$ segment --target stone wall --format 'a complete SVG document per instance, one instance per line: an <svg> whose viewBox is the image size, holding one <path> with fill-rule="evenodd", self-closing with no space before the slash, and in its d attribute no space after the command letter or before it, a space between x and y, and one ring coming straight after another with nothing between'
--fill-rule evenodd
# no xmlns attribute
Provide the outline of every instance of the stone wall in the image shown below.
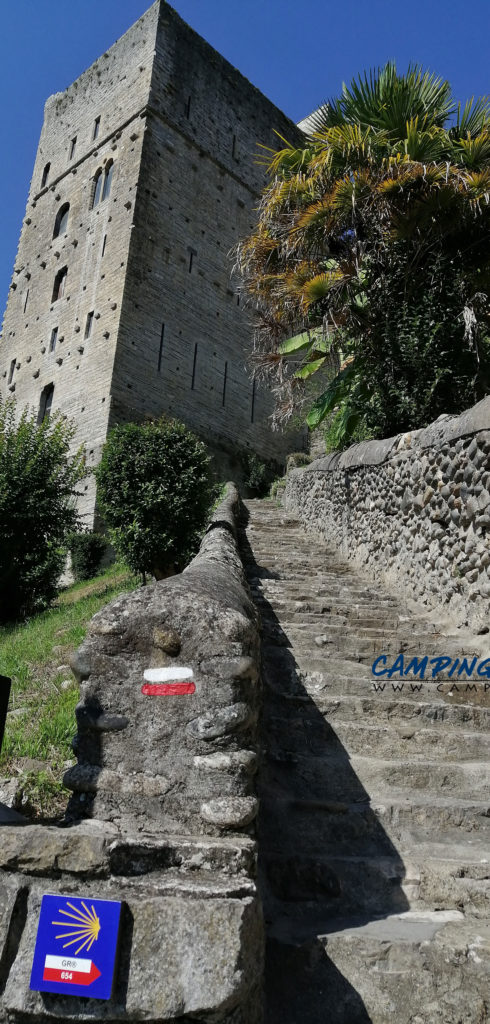
<svg viewBox="0 0 490 1024"><path fill-rule="evenodd" d="M316 460L305 469L294 469L289 476L284 499L286 507L297 514L306 525L334 544L346 559L403 590L405 595L446 611L451 618L480 632L488 631L490 606L490 397L459 416L443 416L427 428L380 441L366 442Z"/></svg>
<svg viewBox="0 0 490 1024"><path fill-rule="evenodd" d="M108 429L118 423L166 413L182 420L216 448L223 448L231 471L233 450L256 451L264 459L283 464L287 450L300 447L304 439L273 433L270 428L271 394L253 382L247 360L253 331L232 271L231 247L253 227L258 193L265 181L265 169L256 163L257 144L276 145L274 130L294 140L297 127L181 19L164 0L157 0L141 19L66 90L48 98L0 341L0 393L38 411L44 388L54 386L52 406L76 421L76 443L86 443L89 467L97 463ZM110 194L93 206L95 176L114 161ZM93 524L96 480L88 477L80 504L86 527ZM53 238L57 214L68 203L70 212L63 231ZM65 292L54 300L55 277L67 267ZM94 314L88 337L87 315Z"/></svg>
<svg viewBox="0 0 490 1024"><path fill-rule="evenodd" d="M47 1020L60 1024L73 1020L133 1021L256 1024L260 1021L263 947L262 916L256 892L254 822L257 809L253 780L256 767L256 724L259 700L257 617L246 587L235 540L239 498L230 484L196 557L183 574L118 598L94 617L86 639L72 661L81 684L81 700L77 710L77 765L68 771L65 783L74 790L65 827L19 824L0 827L0 1023L17 1024ZM45 892L123 901L121 947L113 995L109 1002L41 994L28 989L41 897ZM191 667L195 693L154 696L142 693L145 670L179 665Z"/></svg>

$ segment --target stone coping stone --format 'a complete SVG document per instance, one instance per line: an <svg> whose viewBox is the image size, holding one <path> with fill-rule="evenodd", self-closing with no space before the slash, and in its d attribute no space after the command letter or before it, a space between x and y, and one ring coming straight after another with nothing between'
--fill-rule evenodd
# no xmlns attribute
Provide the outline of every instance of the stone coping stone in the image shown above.
<svg viewBox="0 0 490 1024"><path fill-rule="evenodd" d="M344 470L358 467L379 465L387 461L392 455L407 454L415 449L439 447L445 443L473 434L490 431L490 395L471 408L456 416L443 415L427 427L384 439L367 441L353 445L343 452L335 452L314 461L304 468L292 470L291 474L296 473L328 473L337 469Z"/></svg>

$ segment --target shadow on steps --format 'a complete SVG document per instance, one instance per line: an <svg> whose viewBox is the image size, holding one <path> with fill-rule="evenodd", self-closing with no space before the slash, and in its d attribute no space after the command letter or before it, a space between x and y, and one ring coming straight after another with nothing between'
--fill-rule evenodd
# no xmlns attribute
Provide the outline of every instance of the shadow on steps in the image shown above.
<svg viewBox="0 0 490 1024"><path fill-rule="evenodd" d="M287 638L274 611L264 595L261 610L263 624L280 639L277 647L269 640L263 654L264 704L262 718L262 752L259 779L260 812L259 825L259 876L268 936L266 960L266 1024L370 1024L370 1017L360 996L328 957L318 937L340 929L350 922L360 924L410 909L402 885L405 871L402 859L372 809L368 793L352 768L348 753L305 689ZM243 531L240 546L249 576L260 580L270 573L255 562L252 549Z"/></svg>

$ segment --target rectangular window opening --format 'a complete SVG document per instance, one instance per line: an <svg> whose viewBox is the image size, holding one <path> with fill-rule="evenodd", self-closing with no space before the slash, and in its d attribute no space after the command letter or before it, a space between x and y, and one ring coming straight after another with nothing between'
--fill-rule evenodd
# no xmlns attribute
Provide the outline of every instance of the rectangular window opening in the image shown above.
<svg viewBox="0 0 490 1024"><path fill-rule="evenodd" d="M198 345L196 342L194 348L193 365L192 374L191 389L194 390L195 386L196 369L197 357Z"/></svg>
<svg viewBox="0 0 490 1024"><path fill-rule="evenodd" d="M164 340L165 330L165 325L163 322L162 324L159 349L158 362L158 372L161 372L162 359L163 353Z"/></svg>
<svg viewBox="0 0 490 1024"><path fill-rule="evenodd" d="M56 348L57 341L58 335L58 326L52 329L50 340L49 349L50 352L54 352Z"/></svg>
<svg viewBox="0 0 490 1024"><path fill-rule="evenodd" d="M77 136L75 136L71 141L70 146L70 151L69 158L71 161L74 157L76 148L77 139Z"/></svg>
<svg viewBox="0 0 490 1024"><path fill-rule="evenodd" d="M101 118L99 115L95 120L94 122L93 135L93 140L94 140L98 137L99 133L100 124Z"/></svg>
<svg viewBox="0 0 490 1024"><path fill-rule="evenodd" d="M186 118L188 119L190 118L191 104L191 95L189 95L187 100L186 109Z"/></svg>
<svg viewBox="0 0 490 1024"><path fill-rule="evenodd" d="M233 135L232 150L232 155L233 159L236 159L236 141L237 143L236 135Z"/></svg>
<svg viewBox="0 0 490 1024"><path fill-rule="evenodd" d="M16 366L16 358L14 358L11 362L9 370L8 380L8 384L9 386L12 382Z"/></svg>
<svg viewBox="0 0 490 1024"><path fill-rule="evenodd" d="M24 305L23 310L25 314L29 297L29 290L28 288L25 297Z"/></svg>
<svg viewBox="0 0 490 1024"><path fill-rule="evenodd" d="M252 391L251 414L251 423L255 422L254 421L255 404L256 388L256 382L254 377L252 385Z"/></svg>
<svg viewBox="0 0 490 1024"><path fill-rule="evenodd" d="M49 418L52 406L54 390L54 384L51 383L44 388L41 393L38 416L38 424L41 424L44 420Z"/></svg>
<svg viewBox="0 0 490 1024"><path fill-rule="evenodd" d="M94 315L94 311L90 311L87 315L84 338L87 339L91 336L93 324Z"/></svg>
<svg viewBox="0 0 490 1024"><path fill-rule="evenodd" d="M228 367L228 363L229 362L225 361L224 370L223 382L222 401L222 407L225 407L226 392L227 378Z"/></svg>
<svg viewBox="0 0 490 1024"><path fill-rule="evenodd" d="M101 256L104 257L105 252L106 248L107 238L107 234L105 234L103 240Z"/></svg>

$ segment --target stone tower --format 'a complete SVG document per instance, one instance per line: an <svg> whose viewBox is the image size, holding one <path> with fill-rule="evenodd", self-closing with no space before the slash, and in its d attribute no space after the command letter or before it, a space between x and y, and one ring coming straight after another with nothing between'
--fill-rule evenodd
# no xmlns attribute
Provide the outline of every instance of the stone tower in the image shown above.
<svg viewBox="0 0 490 1024"><path fill-rule="evenodd" d="M108 431L114 424L164 412L181 419L207 441L222 460L222 473L232 471L237 451L254 451L267 460L283 461L286 451L301 444L301 438L272 433L268 417L273 406L270 394L256 386L245 363L251 335L250 317L231 278L230 248L253 227L257 196L264 182L263 169L256 163L257 143L276 147L276 131L292 140L296 126L187 25L166 2L158 0L130 29L65 91L48 99L3 327L0 349L0 387L4 396L13 391L21 407L28 404L42 415L57 408L77 422L77 442L86 442L91 466L97 462ZM95 498L94 478L89 478L81 508L87 526L93 521Z"/></svg>

